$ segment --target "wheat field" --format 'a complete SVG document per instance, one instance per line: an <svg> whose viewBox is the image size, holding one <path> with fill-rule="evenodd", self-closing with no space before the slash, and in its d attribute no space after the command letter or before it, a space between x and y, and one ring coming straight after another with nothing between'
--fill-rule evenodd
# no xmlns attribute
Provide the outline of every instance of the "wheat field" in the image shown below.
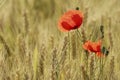
<svg viewBox="0 0 120 80"><path fill-rule="evenodd" d="M120 30L120 0L0 0L0 80L120 80L120 44L119 46L120 38L119 32ZM81 36L80 38L77 29L69 32L61 32L58 28L58 21L61 15L67 11L76 9L77 6L84 14L84 21L82 25L78 30ZM98 57L94 54L90 55L86 55L87 52L83 49L82 45L84 40L88 40L97 41L101 37L101 33L100 29L102 25L103 27L104 37L102 46L105 46L109 51L109 55L102 57Z"/></svg>

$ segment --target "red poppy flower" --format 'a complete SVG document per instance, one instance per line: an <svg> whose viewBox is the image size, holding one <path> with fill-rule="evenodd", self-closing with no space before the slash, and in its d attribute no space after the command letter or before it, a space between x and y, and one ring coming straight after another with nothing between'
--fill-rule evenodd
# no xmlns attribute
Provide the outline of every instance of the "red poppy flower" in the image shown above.
<svg viewBox="0 0 120 80"><path fill-rule="evenodd" d="M97 41L99 42L93 42L89 41L85 42L85 44L83 46L84 49L90 52L95 52L97 56L101 56L102 55L101 50L101 40Z"/></svg>
<svg viewBox="0 0 120 80"><path fill-rule="evenodd" d="M83 16L82 12L81 12L78 10L71 10L69 11L64 14L63 15L60 19L58 23L59 28L60 30L65 32L68 31L79 28L83 21Z"/></svg>

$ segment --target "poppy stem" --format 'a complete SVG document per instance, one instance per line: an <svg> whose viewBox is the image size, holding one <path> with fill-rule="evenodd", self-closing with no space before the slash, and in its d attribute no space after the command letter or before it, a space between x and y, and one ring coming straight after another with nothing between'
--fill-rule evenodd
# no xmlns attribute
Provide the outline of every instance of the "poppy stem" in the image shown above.
<svg viewBox="0 0 120 80"><path fill-rule="evenodd" d="M81 39L82 35L81 37L81 34L77 28L77 34L79 38L81 41L82 43L83 41Z"/></svg>
<svg viewBox="0 0 120 80"><path fill-rule="evenodd" d="M82 37L81 34L77 28L77 31L80 37Z"/></svg>
<svg viewBox="0 0 120 80"><path fill-rule="evenodd" d="M68 32L68 38L69 42L68 46L69 46L68 52L69 54L69 63L70 69L69 67L70 71L68 72L69 78L71 76L71 72L70 74L71 70L71 51L70 53L71 43L70 45L71 41L70 36L70 32Z"/></svg>
<svg viewBox="0 0 120 80"><path fill-rule="evenodd" d="M68 31L68 37L69 43L68 47L69 45L68 53L69 51L69 60L71 60L70 48L70 33Z"/></svg>

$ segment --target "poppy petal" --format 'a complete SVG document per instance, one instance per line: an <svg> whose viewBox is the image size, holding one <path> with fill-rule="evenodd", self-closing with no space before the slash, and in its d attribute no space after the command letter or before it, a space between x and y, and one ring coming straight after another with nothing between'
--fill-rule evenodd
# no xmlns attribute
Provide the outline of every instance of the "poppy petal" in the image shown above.
<svg viewBox="0 0 120 80"><path fill-rule="evenodd" d="M84 43L83 46L84 49L90 52L96 52L94 53L101 52L101 41L95 42L88 41ZM98 54L99 56L99 53Z"/></svg>
<svg viewBox="0 0 120 80"><path fill-rule="evenodd" d="M73 15L72 19L76 25L75 28L79 28L82 23L82 19L78 14L74 14L76 15Z"/></svg>
<svg viewBox="0 0 120 80"><path fill-rule="evenodd" d="M103 53L99 52L98 52L95 54L99 57L102 57L103 55Z"/></svg>
<svg viewBox="0 0 120 80"><path fill-rule="evenodd" d="M71 31L71 26L66 22L62 22L61 25L64 27L62 28L69 31L70 29Z"/></svg>

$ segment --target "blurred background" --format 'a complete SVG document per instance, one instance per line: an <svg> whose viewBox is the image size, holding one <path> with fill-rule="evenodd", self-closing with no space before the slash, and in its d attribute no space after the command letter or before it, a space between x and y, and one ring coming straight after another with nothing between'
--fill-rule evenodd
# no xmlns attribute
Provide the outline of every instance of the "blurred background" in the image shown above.
<svg viewBox="0 0 120 80"><path fill-rule="evenodd" d="M109 47L109 45L113 47L112 48L110 52L110 56L114 56L115 60L115 68L114 72L118 79L111 78L113 79L110 80L118 80L120 79L119 74L120 76L120 62L119 58L120 54L120 44L119 46L120 38L119 32L120 30L120 0L0 0L0 80L58 80L50 77L53 75L56 70L57 69L53 69L53 73L51 70L52 60L54 61L53 56L56 56L51 54L52 50L56 47L58 51L58 53L60 53L61 47L65 45L60 45L63 40L64 40L64 36L68 34L66 33L60 32L57 27L58 27L58 21L62 14L64 14L66 11L76 9L76 7L80 7L78 9L84 13L84 26L82 25L85 31L86 35L88 38L92 30L96 32L93 34L97 36L98 32L97 31L102 24L104 26L105 38L105 46ZM65 68L61 67L59 74L55 75L61 76L59 80L80 80L78 79L84 80L81 78L79 78L79 74L77 74L77 71L79 71L79 64L78 64L80 60L79 57L76 58L76 60L71 61L71 65L72 64L76 66L72 66L72 68L71 74L73 77L68 76L67 75L67 71L69 72L69 66L67 63L68 56L65 63L59 63L57 64L64 65ZM60 60L64 60L60 57L65 55L60 55L55 59ZM81 49L77 51L78 57L82 55L79 54ZM111 58L112 57L108 57L109 62ZM109 80L110 74L107 78ZM72 73L74 74L75 73L74 77ZM81 29L78 30L81 31Z"/></svg>

